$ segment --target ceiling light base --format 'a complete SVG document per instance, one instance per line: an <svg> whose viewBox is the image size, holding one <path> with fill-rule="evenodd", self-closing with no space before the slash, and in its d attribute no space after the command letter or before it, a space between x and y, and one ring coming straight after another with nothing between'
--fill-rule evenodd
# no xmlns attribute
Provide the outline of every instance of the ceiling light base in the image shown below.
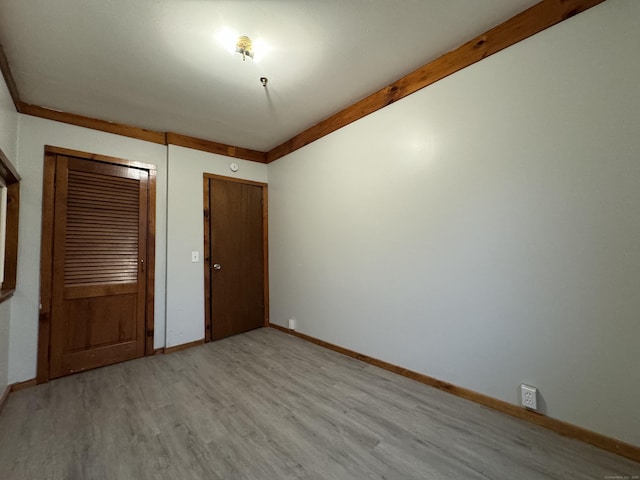
<svg viewBox="0 0 640 480"><path fill-rule="evenodd" d="M254 57L253 47L252 40L247 36L240 36L237 41L235 52L242 54L243 60L244 62L247 56L253 59Z"/></svg>

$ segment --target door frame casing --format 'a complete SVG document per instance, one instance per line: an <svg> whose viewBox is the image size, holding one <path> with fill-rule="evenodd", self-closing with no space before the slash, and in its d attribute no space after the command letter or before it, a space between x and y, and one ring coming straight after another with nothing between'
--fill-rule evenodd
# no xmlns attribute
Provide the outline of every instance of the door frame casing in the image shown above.
<svg viewBox="0 0 640 480"><path fill-rule="evenodd" d="M51 308L53 267L54 215L56 156L61 155L91 161L140 169L148 172L148 198L146 270L145 313L145 356L154 355L154 339L155 255L156 205L156 183L157 171L155 165L113 157L89 153L46 145L45 149L43 177L42 220L40 266L40 287L37 370L36 384L47 383L50 377Z"/></svg>
<svg viewBox="0 0 640 480"><path fill-rule="evenodd" d="M210 224L211 220L209 204L210 199L209 180L217 180L243 184L260 187L262 192L262 215L263 237L263 261L264 265L263 272L264 277L263 281L264 289L264 327L269 326L269 285L268 228L268 184L261 182L232 177L223 176L214 174L203 173L203 207L204 229L204 256L205 320L205 342L212 342L212 331L213 322L211 308L211 257L209 249L210 241Z"/></svg>

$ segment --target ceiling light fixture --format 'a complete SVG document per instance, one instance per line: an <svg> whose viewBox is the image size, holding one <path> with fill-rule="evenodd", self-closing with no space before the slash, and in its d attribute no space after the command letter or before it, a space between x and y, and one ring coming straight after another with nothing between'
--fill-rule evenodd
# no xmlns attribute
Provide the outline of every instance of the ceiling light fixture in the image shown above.
<svg viewBox="0 0 640 480"><path fill-rule="evenodd" d="M252 40L247 36L240 36L237 41L235 51L238 53L242 54L243 60L244 62L247 56L253 59L254 58L253 45Z"/></svg>

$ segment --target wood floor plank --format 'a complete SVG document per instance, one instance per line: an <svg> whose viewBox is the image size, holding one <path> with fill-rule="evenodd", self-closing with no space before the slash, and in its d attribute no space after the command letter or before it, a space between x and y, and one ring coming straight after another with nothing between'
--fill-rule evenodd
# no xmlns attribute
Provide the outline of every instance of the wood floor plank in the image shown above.
<svg viewBox="0 0 640 480"><path fill-rule="evenodd" d="M260 329L180 352L144 358L71 376L12 394L0 416L0 478L4 480L217 479L340 479L567 479L599 479L640 475L640 464L559 435L523 421L271 329Z"/></svg>

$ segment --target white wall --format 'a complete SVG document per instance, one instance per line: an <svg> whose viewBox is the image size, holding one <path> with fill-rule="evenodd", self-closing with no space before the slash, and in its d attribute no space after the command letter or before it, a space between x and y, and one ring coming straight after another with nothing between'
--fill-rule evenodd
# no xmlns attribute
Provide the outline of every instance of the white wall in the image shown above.
<svg viewBox="0 0 640 480"><path fill-rule="evenodd" d="M267 165L227 157L170 145L168 149L168 175L169 179L167 265L167 329L166 346L169 347L195 341L204 338L204 283L203 242L204 236L203 213L203 174L207 173L262 182L267 182ZM191 263L191 251L199 251L200 263ZM229 165L234 162L240 167L235 173L230 170Z"/></svg>
<svg viewBox="0 0 640 480"><path fill-rule="evenodd" d="M0 147L11 162L17 167L17 133L18 117L12 100L3 77L0 74ZM0 305L0 396L3 394L8 384L8 365L11 306L12 300L10 299Z"/></svg>
<svg viewBox="0 0 640 480"><path fill-rule="evenodd" d="M293 316L301 332L515 404L521 381L538 386L546 414L640 446L640 353L640 64L637 60L640 49L640 1L610 0L334 133L269 165L270 219L271 322L283 325Z"/></svg>
<svg viewBox="0 0 640 480"><path fill-rule="evenodd" d="M49 145L122 158L153 164L157 167L156 228L155 334L155 347L164 346L165 317L166 227L166 146L133 139L19 114L19 140L18 151L20 172L22 177L21 192L18 273L18 284L12 307L9 367L9 379L11 383L35 378L36 370L38 332L39 280L44 146Z"/></svg>

